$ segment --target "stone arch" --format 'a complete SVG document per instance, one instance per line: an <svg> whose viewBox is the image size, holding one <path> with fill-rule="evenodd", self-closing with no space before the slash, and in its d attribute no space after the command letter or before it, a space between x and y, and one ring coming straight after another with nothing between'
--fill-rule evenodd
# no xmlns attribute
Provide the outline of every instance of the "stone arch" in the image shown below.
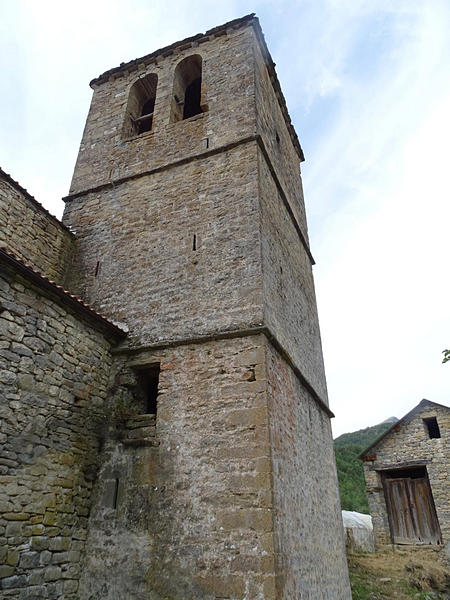
<svg viewBox="0 0 450 600"><path fill-rule="evenodd" d="M173 86L172 103L170 119L171 122L177 122L194 116L206 111L206 107L202 101L202 57L197 54L186 57L180 61L175 68Z"/></svg>
<svg viewBox="0 0 450 600"><path fill-rule="evenodd" d="M150 73L134 82L130 89L128 100L123 134L125 138L151 131L153 126L154 118L153 118L158 77L155 73Z"/></svg>

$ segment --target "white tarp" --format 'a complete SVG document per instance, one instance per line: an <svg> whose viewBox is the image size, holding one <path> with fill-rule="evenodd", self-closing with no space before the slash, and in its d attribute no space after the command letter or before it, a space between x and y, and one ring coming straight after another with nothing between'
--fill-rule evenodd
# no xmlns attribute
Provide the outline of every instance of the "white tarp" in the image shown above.
<svg viewBox="0 0 450 600"><path fill-rule="evenodd" d="M346 532L347 550L352 551L374 552L375 548L373 532L372 519L370 515L360 513L352 511L348 511L342 510L342 516L344 527Z"/></svg>

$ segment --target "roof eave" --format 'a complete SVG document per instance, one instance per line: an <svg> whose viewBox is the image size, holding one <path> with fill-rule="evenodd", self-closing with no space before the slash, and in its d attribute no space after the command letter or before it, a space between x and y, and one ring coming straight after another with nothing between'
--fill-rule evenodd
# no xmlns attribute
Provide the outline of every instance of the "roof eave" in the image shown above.
<svg viewBox="0 0 450 600"><path fill-rule="evenodd" d="M387 436L397 427L404 423L416 413L421 408L425 406L435 406L450 409L446 406L426 399L422 399L422 401L418 404L400 419L397 421L383 433L362 452L357 457L362 460L368 452L374 448Z"/></svg>
<svg viewBox="0 0 450 600"><path fill-rule="evenodd" d="M37 271L4 248L0 247L0 259L29 280L60 298L64 303L91 320L99 327L117 340L127 337L127 332L122 329L92 308L77 297L71 294L63 288Z"/></svg>

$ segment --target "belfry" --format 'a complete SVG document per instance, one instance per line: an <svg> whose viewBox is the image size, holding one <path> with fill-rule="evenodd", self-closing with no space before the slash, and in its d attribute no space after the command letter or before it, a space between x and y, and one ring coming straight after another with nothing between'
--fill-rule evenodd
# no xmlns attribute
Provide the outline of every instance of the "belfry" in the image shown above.
<svg viewBox="0 0 450 600"><path fill-rule="evenodd" d="M257 18L251 14L109 70L91 82L94 92L64 213L56 261L65 258L59 281L72 295L58 295L46 317L50 320L58 302L68 306L58 319L68 337L79 330L79 339L70 353L56 344L40 359L45 377L47 357L73 375L51 376L52 411L43 398L41 439L49 441L10 477L27 473L30 489L42 466L40 485L46 502L36 513L31 542L33 567L8 573L6 589L15 589L13 577L24 577L14 598L27 598L31 575L47 557L53 569L41 585L40 597L88 600L232 600L348 600L350 596L326 387L300 169L303 155ZM17 255L46 276L48 267L21 253L19 242L7 264L17 269ZM66 555L48 537L51 527ZM46 298L58 293L47 285ZM26 192L9 181L16 194ZM46 287L37 278L32 285Z"/></svg>

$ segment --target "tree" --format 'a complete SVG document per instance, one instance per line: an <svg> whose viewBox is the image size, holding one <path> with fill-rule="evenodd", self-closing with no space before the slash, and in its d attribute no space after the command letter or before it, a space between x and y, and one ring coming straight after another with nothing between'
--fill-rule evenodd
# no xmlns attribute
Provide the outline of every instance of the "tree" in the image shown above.
<svg viewBox="0 0 450 600"><path fill-rule="evenodd" d="M450 350L448 349L444 350L443 351L444 357L442 361L442 363L445 363L450 361Z"/></svg>

